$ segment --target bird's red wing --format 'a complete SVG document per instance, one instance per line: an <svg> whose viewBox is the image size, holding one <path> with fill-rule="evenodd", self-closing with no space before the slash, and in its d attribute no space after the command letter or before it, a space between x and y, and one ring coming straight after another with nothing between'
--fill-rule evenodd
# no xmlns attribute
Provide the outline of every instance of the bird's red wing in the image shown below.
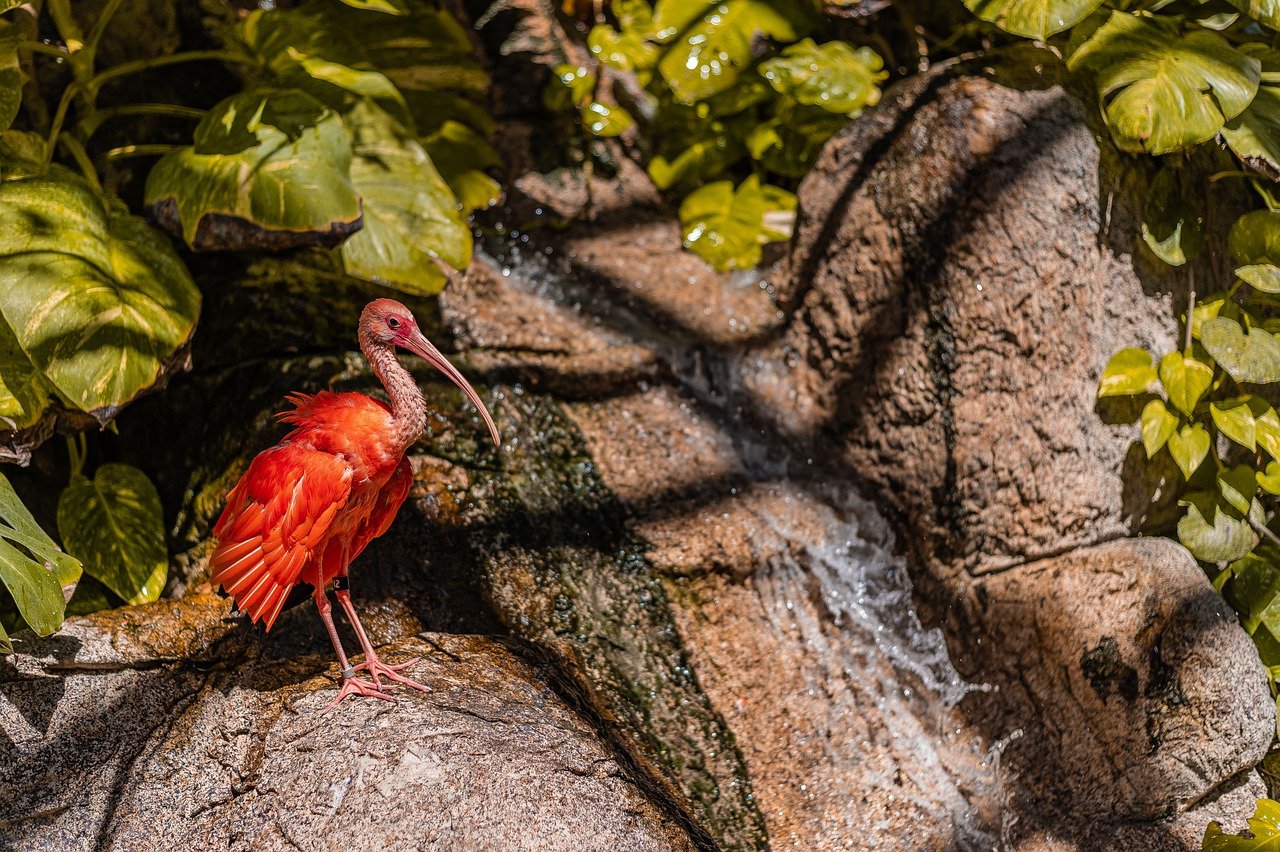
<svg viewBox="0 0 1280 852"><path fill-rule="evenodd" d="M227 505L213 532L218 541L210 560L211 577L235 599L237 606L255 621L262 619L269 630L305 565L323 549L334 519L351 494L352 467L341 457L285 442L259 454L227 498Z"/></svg>
<svg viewBox="0 0 1280 852"><path fill-rule="evenodd" d="M412 466L407 458L402 458L386 484L379 492L372 508L365 520L352 537L348 559L353 561L367 546L373 540L384 534L390 526L410 491L413 480Z"/></svg>

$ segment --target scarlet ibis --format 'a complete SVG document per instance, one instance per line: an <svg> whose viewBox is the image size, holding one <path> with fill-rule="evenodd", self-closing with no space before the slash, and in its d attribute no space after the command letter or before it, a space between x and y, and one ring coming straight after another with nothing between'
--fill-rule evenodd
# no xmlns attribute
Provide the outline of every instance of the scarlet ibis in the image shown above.
<svg viewBox="0 0 1280 852"><path fill-rule="evenodd" d="M210 558L211 577L231 595L240 609L270 630L295 583L304 582L314 587L314 599L341 666L342 687L330 707L352 694L393 700L384 690L382 679L424 691L429 688L399 673L417 660L390 666L379 659L350 600L348 568L371 541L386 532L411 488L412 472L405 452L424 430L428 413L423 395L410 373L397 361L396 346L419 355L457 385L481 414L496 445L500 443L498 430L474 388L422 333L409 309L392 299L377 299L363 308L358 327L359 347L387 393L391 405L357 392L289 395L293 408L276 416L296 427L278 444L258 454L228 496L226 506L213 531L218 542ZM364 652L364 662L352 667L334 624L326 588L331 584ZM361 668L369 674L367 680L356 675Z"/></svg>

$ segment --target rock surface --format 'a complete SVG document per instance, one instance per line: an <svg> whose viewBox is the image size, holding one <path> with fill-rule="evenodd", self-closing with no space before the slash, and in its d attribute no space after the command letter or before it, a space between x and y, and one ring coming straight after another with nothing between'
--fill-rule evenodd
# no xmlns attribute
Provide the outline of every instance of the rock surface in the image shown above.
<svg viewBox="0 0 1280 852"><path fill-rule="evenodd" d="M252 646L248 628L222 621L228 606L216 598L194 596L179 605L160 604L132 614L133 628L112 612L71 625L56 640L33 644L3 679L0 715L7 783L0 791L0 845L7 849L247 850L272 848L377 849L694 850L682 827L641 792L611 747L556 691L554 670L530 656L530 649L485 636L426 634L382 649L388 659L421 658L412 674L433 687L431 694L401 693L399 702L352 701L326 713L325 706L335 693L336 671L323 657L236 657ZM153 637L133 635L160 608L166 623L187 628L181 636L167 635L169 663L159 664Z"/></svg>

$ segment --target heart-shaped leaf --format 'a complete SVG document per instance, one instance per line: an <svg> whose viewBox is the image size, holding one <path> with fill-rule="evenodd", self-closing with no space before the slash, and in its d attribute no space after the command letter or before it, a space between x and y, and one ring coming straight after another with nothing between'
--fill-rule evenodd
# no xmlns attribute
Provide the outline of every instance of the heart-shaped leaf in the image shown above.
<svg viewBox="0 0 1280 852"><path fill-rule="evenodd" d="M1248 820L1249 831L1253 836L1249 838L1225 834L1217 821L1211 821L1206 829L1202 844L1203 852L1264 852L1275 847L1280 841L1280 803L1266 798L1257 800L1254 816Z"/></svg>
<svg viewBox="0 0 1280 852"><path fill-rule="evenodd" d="M1257 93L1246 109L1227 123L1222 130L1222 136L1232 150L1249 165L1271 178L1280 178L1280 76L1280 52L1260 43L1241 44L1240 52L1259 61L1261 66L1261 83ZM1265 1L1279 9L1280 4L1272 0ZM1250 0L1237 0L1246 5Z"/></svg>
<svg viewBox="0 0 1280 852"><path fill-rule="evenodd" d="M759 262L762 256L761 247L765 243L789 238L790 219L786 221L787 231L771 224L771 214L795 215L795 195L771 186L762 186L753 174L735 191L731 182L723 181L709 184L689 195L682 204L679 213L684 235L685 245L720 270L733 267L750 268Z"/></svg>
<svg viewBox="0 0 1280 852"><path fill-rule="evenodd" d="M1251 327L1246 335L1239 321L1220 316L1202 322L1200 339L1205 349L1221 367L1238 382L1267 383L1280 381L1280 343L1274 335L1258 327Z"/></svg>
<svg viewBox="0 0 1280 852"><path fill-rule="evenodd" d="M1007 32L1027 38L1043 41L1052 35L1076 25L1101 5L1101 0L964 0L969 10L979 17L994 24Z"/></svg>
<svg viewBox="0 0 1280 852"><path fill-rule="evenodd" d="M1210 445L1210 438L1207 431L1199 423L1185 425L1168 436L1167 445L1171 455L1183 473L1185 479L1189 479L1207 456Z"/></svg>
<svg viewBox="0 0 1280 852"><path fill-rule="evenodd" d="M471 260L472 235L454 197L420 144L389 114L371 102L365 100L347 116L354 135L351 178L363 202L365 227L339 249L348 274L411 293L432 294L443 289L446 279L436 260L464 270Z"/></svg>
<svg viewBox="0 0 1280 852"><path fill-rule="evenodd" d="M164 236L66 170L54 168L46 174L0 183L0 280L11 282L0 288L0 313L27 357L64 399L105 423L124 405L163 376L167 362L192 334L201 299L186 269Z"/></svg>
<svg viewBox="0 0 1280 852"><path fill-rule="evenodd" d="M1157 380L1157 373L1152 362L1152 356L1146 350L1139 348L1125 348L1115 353L1105 367L1100 381L1098 393L1098 397L1141 394L1148 392Z"/></svg>
<svg viewBox="0 0 1280 852"><path fill-rule="evenodd" d="M1227 302L1224 294L1213 294L1197 301L1192 314L1192 335L1195 340L1200 340L1201 325L1205 320L1219 315Z"/></svg>
<svg viewBox="0 0 1280 852"><path fill-rule="evenodd" d="M1210 493L1198 492L1187 495L1179 504L1187 507L1187 513L1179 522L1177 528L1179 540L1197 559L1207 562L1224 562L1239 559L1249 553L1258 544L1258 537L1243 514Z"/></svg>
<svg viewBox="0 0 1280 852"><path fill-rule="evenodd" d="M1173 406L1188 416L1192 415L1197 403L1212 383L1213 373L1212 367L1179 352L1170 352L1162 358L1159 369L1160 380Z"/></svg>
<svg viewBox="0 0 1280 852"><path fill-rule="evenodd" d="M1115 10L1109 15L1092 18L1073 32L1068 69L1093 74L1109 127L1118 146L1127 152L1161 154L1172 152L1213 138L1225 123L1246 109L1259 88L1261 61L1235 50L1223 36L1203 28L1184 32L1179 19L1136 15Z"/></svg>
<svg viewBox="0 0 1280 852"><path fill-rule="evenodd" d="M162 592L167 574L168 558L164 534L163 515L158 492L142 471L124 464L102 464L92 480L76 473L60 497L57 514L59 532L69 552L81 562L86 573L103 583L114 593L129 603L138 604L156 600Z"/></svg>
<svg viewBox="0 0 1280 852"><path fill-rule="evenodd" d="M1260 397L1249 396L1210 404L1211 416L1215 425L1221 433L1252 452L1255 448L1257 443L1257 417L1264 416L1269 412L1274 420L1276 412Z"/></svg>
<svg viewBox="0 0 1280 852"><path fill-rule="evenodd" d="M1155 399L1147 403L1143 410L1141 417L1141 434L1147 457L1151 458L1164 446L1177 426L1177 417L1168 411L1162 399Z"/></svg>
<svg viewBox="0 0 1280 852"><path fill-rule="evenodd" d="M782 42L795 42L804 36L815 23L814 7L803 0L659 0L654 9L655 40L665 46L656 67L678 100L691 104L732 88L743 68L750 64L754 46L759 38L770 38Z"/></svg>
<svg viewBox="0 0 1280 852"><path fill-rule="evenodd" d="M1217 479L1219 492L1226 503L1234 508L1243 515L1248 512L1258 487L1254 468L1246 463L1220 471Z"/></svg>
<svg viewBox="0 0 1280 852"><path fill-rule="evenodd" d="M10 592L24 621L39 635L48 635L60 627L63 619L66 598L70 596L81 570L79 563L59 549L40 528L13 490L7 478L0 474L0 580Z"/></svg>
<svg viewBox="0 0 1280 852"><path fill-rule="evenodd" d="M880 96L878 85L887 78L881 57L865 46L856 50L844 41L833 41L818 45L809 37L782 50L781 56L762 63L759 70L775 90L799 103L818 107L828 112L844 115L855 115L863 109L878 103Z"/></svg>
<svg viewBox="0 0 1280 852"><path fill-rule="evenodd" d="M1259 487L1263 490L1274 495L1280 495L1280 462L1272 461L1268 463L1265 472L1259 471L1256 474L1256 479Z"/></svg>
<svg viewBox="0 0 1280 852"><path fill-rule="evenodd" d="M155 164L146 183L146 200L157 220L198 250L262 248L277 249L310 245L335 246L361 226L361 206L348 174L352 156L350 138L339 116L300 90L257 89L238 94L217 104L195 129L194 145L171 152Z"/></svg>

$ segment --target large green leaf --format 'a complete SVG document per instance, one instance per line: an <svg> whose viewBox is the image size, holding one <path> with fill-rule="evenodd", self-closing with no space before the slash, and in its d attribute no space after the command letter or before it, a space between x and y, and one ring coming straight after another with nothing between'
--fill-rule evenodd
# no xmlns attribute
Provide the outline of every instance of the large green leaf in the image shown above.
<svg viewBox="0 0 1280 852"><path fill-rule="evenodd" d="M1229 146L1242 160L1273 179L1280 178L1280 52L1259 43L1246 43L1239 48L1240 52L1259 61L1261 68L1261 83L1257 93L1246 109L1226 123L1221 134ZM1280 10L1280 1L1275 6Z"/></svg>
<svg viewBox="0 0 1280 852"><path fill-rule="evenodd" d="M1096 16L1074 31L1068 65L1071 71L1087 71L1094 76L1107 121L1118 146L1127 151L1164 154L1203 142L1217 134L1227 120L1234 118L1247 108L1259 88L1261 61L1235 49L1220 34L1197 27L1184 32L1180 19L1144 16L1115 11L1108 17Z"/></svg>
<svg viewBox="0 0 1280 852"><path fill-rule="evenodd" d="M1244 214L1234 222L1229 233L1228 244L1238 276L1257 289L1269 293L1280 292L1280 212L1259 210ZM1280 134L1280 125L1276 130Z"/></svg>
<svg viewBox="0 0 1280 852"><path fill-rule="evenodd" d="M1174 414L1170 413L1162 400L1156 399L1148 402L1141 415L1141 435L1147 457L1151 458L1164 446L1177 427L1178 419Z"/></svg>
<svg viewBox="0 0 1280 852"><path fill-rule="evenodd" d="M1172 404L1180 411L1189 416L1193 414L1196 404L1212 383L1213 373L1212 367L1192 357L1185 356L1180 352L1169 352L1161 359L1159 370L1161 382Z"/></svg>
<svg viewBox="0 0 1280 852"><path fill-rule="evenodd" d="M168 559L164 533L162 508L157 490L142 471L124 464L102 464L92 480L76 473L59 499L57 514L59 532L68 551L82 563L85 572L101 582L122 599L133 605L153 601L159 597L167 577Z"/></svg>
<svg viewBox="0 0 1280 852"><path fill-rule="evenodd" d="M128 214L118 202L108 201L81 178L57 167L44 174L0 183L0 289L0 313L24 353L66 401L106 422L124 405L163 376L167 361L192 334L201 299L186 269L165 238L139 218Z"/></svg>
<svg viewBox="0 0 1280 852"><path fill-rule="evenodd" d="M1280 803L1264 798L1257 801L1254 817L1248 820L1249 830L1253 837L1249 838L1225 834L1217 821L1210 822L1206 829L1202 844L1203 852L1270 852L1280 847Z"/></svg>
<svg viewBox="0 0 1280 852"><path fill-rule="evenodd" d="M1280 29L1280 0L1228 0L1234 7L1249 17L1262 23L1274 29Z"/></svg>
<svg viewBox="0 0 1280 852"><path fill-rule="evenodd" d="M29 428L38 422L50 403L54 390L42 373L22 350L12 330L4 320L0 318L0 420L7 429L16 431Z"/></svg>
<svg viewBox="0 0 1280 852"><path fill-rule="evenodd" d="M61 627L66 601L80 575L80 564L73 558L62 552L38 525L20 500L7 479L0 473L0 580L11 593L24 620L38 635L47 635ZM3 645L8 645L6 636Z"/></svg>
<svg viewBox="0 0 1280 852"><path fill-rule="evenodd" d="M474 58L472 46L465 31L449 13L421 0L403 0L405 15L371 14L334 0L318 0L285 10L262 10L251 13L236 27L235 36L249 54L259 59L282 84L304 89L337 111L345 111L350 105L349 98L374 98L391 111L405 106L409 116L401 115L419 135L434 133L446 119L460 120L487 134L491 121L480 106L487 96L488 76Z"/></svg>
<svg viewBox="0 0 1280 852"><path fill-rule="evenodd" d="M1202 322L1200 338L1204 347L1219 365L1236 381L1256 383L1280 382L1280 342L1275 335L1259 327L1250 327L1247 333L1236 320L1220 316Z"/></svg>
<svg viewBox="0 0 1280 852"><path fill-rule="evenodd" d="M677 98L690 104L726 90L734 84L742 70L750 64L756 39L763 37L783 42L794 42L806 34L815 21L813 5L805 0L659 0L654 9L653 25L656 40L665 46L656 67Z"/></svg>
<svg viewBox="0 0 1280 852"><path fill-rule="evenodd" d="M1187 508L1187 513L1179 522L1177 528L1179 540L1197 559L1207 562L1224 562L1239 559L1249 553L1257 544L1259 539L1245 515L1214 494L1196 491L1178 502ZM1255 500L1251 511L1260 515L1260 508Z"/></svg>
<svg viewBox="0 0 1280 852"><path fill-rule="evenodd" d="M1012 34L1041 41L1080 22L1101 5L1102 0L964 0L966 6L977 16L996 25Z"/></svg>
<svg viewBox="0 0 1280 852"><path fill-rule="evenodd" d="M881 57L866 46L856 50L844 41L832 41L819 46L809 37L782 50L782 55L761 64L761 73L776 91L802 104L815 106L832 113L855 115L864 108L876 104L880 97L879 84L887 78Z"/></svg>
<svg viewBox="0 0 1280 852"><path fill-rule="evenodd" d="M195 249L284 248L307 245L335 245L360 228L361 212L357 194L348 175L351 159L351 140L338 115L301 90L256 89L230 97L214 107L195 129L193 146L170 152L153 167L146 184L146 201L159 220Z"/></svg>
<svg viewBox="0 0 1280 852"><path fill-rule="evenodd" d="M388 113L368 101L360 103L347 117L354 135L351 177L364 205L364 228L339 249L348 274L411 293L430 294L443 290L447 278L436 262L440 259L454 268L463 269L470 263L473 237L456 200L421 145Z"/></svg>
<svg viewBox="0 0 1280 852"><path fill-rule="evenodd" d="M18 60L17 47L22 40L22 31L15 25L0 18L0 131L8 129L16 117L21 104L23 77Z"/></svg>
<svg viewBox="0 0 1280 852"><path fill-rule="evenodd" d="M461 205L464 213L488 207L498 202L502 196L501 186L483 170L501 166L501 158L493 147L475 131L460 122L448 120L434 133L422 140L422 144L434 165Z"/></svg>
<svg viewBox="0 0 1280 852"><path fill-rule="evenodd" d="M1189 480L1207 456L1211 442L1208 431L1199 423L1185 424L1178 430L1171 432L1167 439L1167 446L1170 454L1182 472L1185 479Z"/></svg>
<svg viewBox="0 0 1280 852"><path fill-rule="evenodd" d="M745 180L736 191L730 181L720 181L703 187L686 197L679 210L685 245L718 269L748 268L757 264L762 256L761 246L768 242L788 239L795 208L795 195L774 187L760 184L758 178L753 175Z"/></svg>

